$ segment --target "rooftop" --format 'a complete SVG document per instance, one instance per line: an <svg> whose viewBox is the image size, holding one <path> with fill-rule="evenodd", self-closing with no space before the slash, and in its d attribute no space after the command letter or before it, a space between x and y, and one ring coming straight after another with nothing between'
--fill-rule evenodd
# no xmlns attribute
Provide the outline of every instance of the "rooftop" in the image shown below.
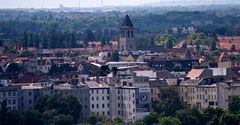
<svg viewBox="0 0 240 125"><path fill-rule="evenodd" d="M122 27L133 28L134 26L129 16L127 15L126 15L122 24Z"/></svg>

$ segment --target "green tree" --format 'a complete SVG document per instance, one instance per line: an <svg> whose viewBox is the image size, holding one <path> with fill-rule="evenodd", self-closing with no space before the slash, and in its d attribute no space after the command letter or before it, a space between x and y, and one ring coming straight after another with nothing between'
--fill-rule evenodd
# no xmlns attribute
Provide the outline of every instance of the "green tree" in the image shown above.
<svg viewBox="0 0 240 125"><path fill-rule="evenodd" d="M240 97L238 96L230 96L229 100L227 101L229 102L228 106L228 110L231 112L237 114L235 113L239 113L240 109Z"/></svg>
<svg viewBox="0 0 240 125"><path fill-rule="evenodd" d="M181 124L180 120L174 117L170 116L169 117L165 117L159 118L159 120L158 125L181 125Z"/></svg>
<svg viewBox="0 0 240 125"><path fill-rule="evenodd" d="M179 94L178 93L174 88L170 87L171 88L166 88L160 89L160 101L157 101L153 103L153 107L154 111L158 113L158 114L171 115L175 114L176 111L183 108L183 106L180 100Z"/></svg>
<svg viewBox="0 0 240 125"><path fill-rule="evenodd" d="M202 113L203 112L202 116L203 114L203 122L208 125L218 125L219 123L220 118L224 112L222 109L218 108L214 108L208 107L210 108L203 109Z"/></svg>
<svg viewBox="0 0 240 125"><path fill-rule="evenodd" d="M21 69L18 63L9 63L9 64L6 69L6 72L11 72L11 73L15 72L19 72Z"/></svg>
<svg viewBox="0 0 240 125"><path fill-rule="evenodd" d="M144 125L144 123L142 119L138 120L137 119L134 123L134 125Z"/></svg>
<svg viewBox="0 0 240 125"><path fill-rule="evenodd" d="M237 116L233 114L226 112L222 115L220 122L221 125L239 125L239 120Z"/></svg>
<svg viewBox="0 0 240 125"><path fill-rule="evenodd" d="M204 122L203 117L201 113L198 109L194 108L192 109L183 109L176 112L176 117L181 121L182 125L200 125L204 124Z"/></svg>
<svg viewBox="0 0 240 125"><path fill-rule="evenodd" d="M35 54L29 51L23 51L20 56L27 57L33 57L34 55Z"/></svg>
<svg viewBox="0 0 240 125"><path fill-rule="evenodd" d="M216 41L215 40L211 42L211 47L210 45L211 49L212 50L216 50Z"/></svg>
<svg viewBox="0 0 240 125"><path fill-rule="evenodd" d="M158 122L158 115L155 113L150 113L150 114L145 116L143 119L143 121L144 125L152 125Z"/></svg>
<svg viewBox="0 0 240 125"><path fill-rule="evenodd" d="M113 123L117 125L124 124L124 122L121 118L117 117L113 119Z"/></svg>
<svg viewBox="0 0 240 125"><path fill-rule="evenodd" d="M176 37L175 39L172 35L166 34L162 35L160 35L155 38L156 44L160 45L158 44L165 45L166 48L172 48L176 42Z"/></svg>
<svg viewBox="0 0 240 125"><path fill-rule="evenodd" d="M118 51L116 51L112 53L111 60L114 61L119 61L119 55Z"/></svg>
<svg viewBox="0 0 240 125"><path fill-rule="evenodd" d="M36 105L35 104L35 109L36 109L42 113L46 112L47 111L56 109L55 110L59 113L57 114L69 115L73 117L73 121L76 122L79 118L81 110L81 106L76 97L75 97L71 95L63 96L60 94L52 94L48 95L45 95L40 97Z"/></svg>
<svg viewBox="0 0 240 125"><path fill-rule="evenodd" d="M23 114L23 125L43 125L44 124L44 120L42 114L37 110L30 110L26 112Z"/></svg>
<svg viewBox="0 0 240 125"><path fill-rule="evenodd" d="M86 119L87 123L91 125L95 125L98 121L98 117L96 115L92 113L93 114L88 115Z"/></svg>
<svg viewBox="0 0 240 125"><path fill-rule="evenodd" d="M53 120L55 125L68 125L72 124L73 117L70 115L66 115L60 114L55 116L54 115Z"/></svg>

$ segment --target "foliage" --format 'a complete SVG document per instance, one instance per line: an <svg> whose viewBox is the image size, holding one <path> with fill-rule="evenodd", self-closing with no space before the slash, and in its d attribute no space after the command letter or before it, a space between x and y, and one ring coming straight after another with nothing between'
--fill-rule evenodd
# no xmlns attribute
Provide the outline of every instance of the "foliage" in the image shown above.
<svg viewBox="0 0 240 125"><path fill-rule="evenodd" d="M53 94L49 95L46 95L39 98L39 100L35 106L35 109L42 113L48 112L49 115L49 111L53 110L53 112L57 112L59 114L64 114L58 117L64 117L66 122L67 121L73 119L74 123L75 122L79 119L81 108L81 106L76 98L71 95L65 96L60 95L62 94ZM66 115L69 115L73 118L71 118L68 116ZM67 116L62 116L65 115ZM49 116L48 114L47 116Z"/></svg>
<svg viewBox="0 0 240 125"><path fill-rule="evenodd" d="M14 111L8 110L7 105L7 100L2 100L4 101L0 102L0 125L20 125L21 118L18 112Z"/></svg>
<svg viewBox="0 0 240 125"><path fill-rule="evenodd" d="M111 60L114 61L119 61L119 55L118 51L116 51L112 53Z"/></svg>
<svg viewBox="0 0 240 125"><path fill-rule="evenodd" d="M165 117L159 118L159 122L158 125L181 125L181 123L179 119L171 116L167 117Z"/></svg>
<svg viewBox="0 0 240 125"><path fill-rule="evenodd" d="M17 63L9 63L6 69L6 72L11 72L11 73L15 72L19 72L21 69L20 65Z"/></svg>
<svg viewBox="0 0 240 125"><path fill-rule="evenodd" d="M233 114L226 112L222 115L220 122L221 125L239 125L239 120L237 116Z"/></svg>
<svg viewBox="0 0 240 125"><path fill-rule="evenodd" d="M54 115L53 120L55 125L70 125L72 123L73 117L69 115L66 115L60 114L55 116Z"/></svg>
<svg viewBox="0 0 240 125"><path fill-rule="evenodd" d="M181 121L182 125L188 125L192 124L196 125L200 125L204 124L203 121L204 123L203 118L201 113L198 109L194 108L192 109L184 109L177 111L176 116L180 121Z"/></svg>
<svg viewBox="0 0 240 125"><path fill-rule="evenodd" d="M33 57L34 55L35 54L29 51L23 51L20 56L25 57Z"/></svg>
<svg viewBox="0 0 240 125"><path fill-rule="evenodd" d="M86 119L87 123L91 125L95 125L98 121L98 117L94 114L93 113L89 115Z"/></svg>
<svg viewBox="0 0 240 125"><path fill-rule="evenodd" d="M157 113L150 113L150 114L144 117L143 120L143 124L146 125L152 125L158 122L158 117Z"/></svg>
<svg viewBox="0 0 240 125"><path fill-rule="evenodd" d="M158 36L155 38L156 44L166 45L164 46L167 48L172 48L173 46L176 42L176 38L174 38L174 36L169 34L166 34Z"/></svg>
<svg viewBox="0 0 240 125"><path fill-rule="evenodd" d="M227 101L229 102L228 106L228 110L233 113L237 113L240 112L240 97L238 96L230 96L229 100Z"/></svg>
<svg viewBox="0 0 240 125"><path fill-rule="evenodd" d="M34 125L32 124L37 125L43 125L44 124L44 120L42 114L37 110L30 110L24 113L24 115L23 124L26 125Z"/></svg>
<svg viewBox="0 0 240 125"><path fill-rule="evenodd" d="M50 74L58 73L69 72L75 70L72 66L69 65L71 64L67 64L55 65L56 64L52 65L49 71Z"/></svg>
<svg viewBox="0 0 240 125"><path fill-rule="evenodd" d="M157 101L153 103L153 107L154 111L158 113L158 114L171 115L175 114L176 111L182 108L183 108L183 104L181 103L180 98L178 93L175 89L170 87L171 88L164 88L160 90L160 101Z"/></svg>

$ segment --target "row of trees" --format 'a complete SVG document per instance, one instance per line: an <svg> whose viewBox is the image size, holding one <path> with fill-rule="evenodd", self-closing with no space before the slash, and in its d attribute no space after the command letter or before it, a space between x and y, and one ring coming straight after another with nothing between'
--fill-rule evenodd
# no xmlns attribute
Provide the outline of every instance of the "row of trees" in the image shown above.
<svg viewBox="0 0 240 125"><path fill-rule="evenodd" d="M6 107L7 105L7 101L5 100L1 103L0 110L0 124L3 125L67 125L77 123L80 117L80 113L82 107L76 98L72 96L63 96L60 94L53 94L49 95L41 96L34 108L28 111L24 112L18 112L11 110L10 110Z"/></svg>
<svg viewBox="0 0 240 125"><path fill-rule="evenodd" d="M164 88L166 89L161 89L160 100L162 101L158 101L154 103L153 102L153 106L154 112L146 116L141 120L136 121L133 125L239 125L240 123L240 97L238 96L231 96L228 101L229 101L229 107L228 111L225 111L219 108L212 108L200 109L195 107L193 108L187 108L186 105L181 102L177 92L174 88Z"/></svg>
<svg viewBox="0 0 240 125"><path fill-rule="evenodd" d="M87 44L88 41L93 41L97 40L101 41L103 45L109 43L110 39L107 35L108 33L106 29L105 34L103 34L102 35L102 31L98 31L101 32L100 34L98 33L100 36L96 36L97 33L93 33L91 30L87 30L83 32L84 33L78 32L63 31L49 30L51 31L41 32L23 32L23 33L17 41L19 45L25 48L31 47L35 47L40 48L38 47L47 48L71 48L82 47ZM86 44L80 44L76 42L81 40L86 42L84 43ZM80 38L83 37L84 35L84 38Z"/></svg>
<svg viewBox="0 0 240 125"><path fill-rule="evenodd" d="M59 46L67 46L62 42L65 41L70 42L71 36L73 32L76 40L85 40L87 35L84 33L90 28L96 40L107 41L113 39L117 39L119 36L119 25L122 21L125 13L118 12L96 13L70 13L40 12L32 12L30 13L26 11L7 11L1 10L0 17L1 15L0 24L0 38L5 39L19 39L24 32L28 32L29 36L27 37L31 37L38 36L40 40L44 36L48 39L54 39L54 37L60 40ZM226 16L220 17L213 13L205 12L169 12L161 15L156 13L148 14L150 13L143 14L139 11L134 12L127 12L130 14L139 34L147 34L154 35L167 32L173 27L184 27L193 26L200 31L207 34L234 35L239 35L239 24L240 18L236 16ZM206 21L213 22L209 24L205 24ZM194 22L200 22L200 24L194 24ZM56 45L52 44L53 48ZM46 42L47 47L48 42ZM51 30L54 29L55 31Z"/></svg>

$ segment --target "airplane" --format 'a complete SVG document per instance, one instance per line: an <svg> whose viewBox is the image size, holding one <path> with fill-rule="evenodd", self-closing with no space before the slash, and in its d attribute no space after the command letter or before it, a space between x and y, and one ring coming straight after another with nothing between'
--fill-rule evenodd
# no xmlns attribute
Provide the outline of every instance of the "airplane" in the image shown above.
<svg viewBox="0 0 240 125"><path fill-rule="evenodd" d="M91 64L99 68L100 69L100 73L106 75L112 72L113 72L114 77L117 73L117 71L124 71L132 68L136 68L140 66L146 65L148 63L144 62L108 62L104 64L100 64L92 62Z"/></svg>

